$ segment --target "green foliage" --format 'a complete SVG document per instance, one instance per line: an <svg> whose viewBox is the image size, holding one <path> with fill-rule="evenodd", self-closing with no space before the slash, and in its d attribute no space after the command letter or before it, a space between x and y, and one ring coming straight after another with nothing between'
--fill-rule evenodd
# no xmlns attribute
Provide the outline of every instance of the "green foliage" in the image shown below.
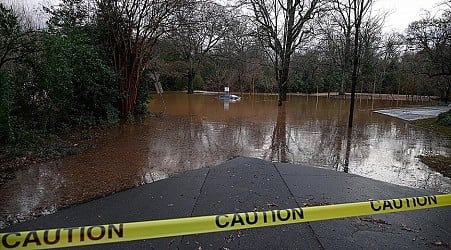
<svg viewBox="0 0 451 250"><path fill-rule="evenodd" d="M17 18L14 14L12 10L5 7L3 3L0 2L0 54L2 55L0 58L0 70L8 59L8 56L12 54L17 46L12 45L18 42L14 41L17 39L20 33L20 27L18 23Z"/></svg>
<svg viewBox="0 0 451 250"><path fill-rule="evenodd" d="M323 76L324 87L323 91L331 92L339 89L339 84L341 81L341 77L342 77L338 70L333 71L333 70L329 72L325 72Z"/></svg>
<svg viewBox="0 0 451 250"><path fill-rule="evenodd" d="M316 92L316 88L312 78L307 77L309 76L303 75L304 76L295 75L293 83L293 89L291 89L295 92L305 93L310 94Z"/></svg>
<svg viewBox="0 0 451 250"><path fill-rule="evenodd" d="M438 117L437 123L444 126L451 126L451 109L450 111L440 114Z"/></svg>
<svg viewBox="0 0 451 250"><path fill-rule="evenodd" d="M153 80L149 77L150 71L146 70L142 79L138 87L138 94L136 100L136 104L134 110L134 114L140 115L144 115L144 116L148 114L148 104L150 100L150 97L151 89L153 89ZM127 119L128 122L132 122L134 120L132 115L130 113Z"/></svg>
<svg viewBox="0 0 451 250"><path fill-rule="evenodd" d="M88 11L90 7L88 1L84 0L61 0L59 5L48 7L44 7L45 12L49 13L51 16L47 24L53 29L58 29L63 31L71 29L71 27L81 27L85 25L87 21L89 13Z"/></svg>
<svg viewBox="0 0 451 250"><path fill-rule="evenodd" d="M107 64L101 53L100 49L93 45L94 42L88 33L82 29L73 29L66 37L54 32L46 34L43 47L44 53L43 57L36 65L38 88L44 101L40 103L40 110L45 118L45 128L58 129L62 126L83 125L93 126L98 124L116 122L118 111L113 108L118 98L115 73Z"/></svg>
<svg viewBox="0 0 451 250"><path fill-rule="evenodd" d="M180 77L168 75L162 75L160 78L160 80L162 84L163 89L167 91L178 91L186 89L187 83L185 78Z"/></svg>
<svg viewBox="0 0 451 250"><path fill-rule="evenodd" d="M194 89L203 89L204 83L204 81L201 75L197 74L196 74L193 80L193 83Z"/></svg>
<svg viewBox="0 0 451 250"><path fill-rule="evenodd" d="M12 8L6 8L1 2L0 4L0 69L4 69L7 65L10 72L13 64L19 62L24 59L24 57L34 52L35 52L36 32L28 27L21 27L15 12Z"/></svg>
<svg viewBox="0 0 451 250"><path fill-rule="evenodd" d="M6 72L0 71L0 142L9 140L11 136L11 130L12 118L10 115L12 102L11 97L12 94L9 85L9 77Z"/></svg>
<svg viewBox="0 0 451 250"><path fill-rule="evenodd" d="M28 149L37 149L50 134L67 130L74 127L90 127L118 122L119 112L117 108L118 96L117 75L109 65L105 50L98 38L99 31L96 26L87 22L83 0L64 0L61 5L54 7L48 12L51 16L48 30L37 32L32 32L21 27L18 23L13 11L6 9L0 2L0 53L5 56L1 58L0 67L0 141L10 154L21 154L26 153ZM71 16L65 15L72 11L77 11Z"/></svg>
<svg viewBox="0 0 451 250"><path fill-rule="evenodd" d="M89 2L84 0L63 0L59 5L45 9L51 16L48 24L50 29L44 35L41 58L35 60L36 80L40 92L44 93L45 105L40 104L39 109L42 113L42 117L46 118L43 123L47 129L58 129L75 126L94 126L107 123L114 123L118 121L118 111L116 107L119 96L117 88L117 78L113 69L109 66L106 54L99 37L102 33L97 25L89 21Z"/></svg>

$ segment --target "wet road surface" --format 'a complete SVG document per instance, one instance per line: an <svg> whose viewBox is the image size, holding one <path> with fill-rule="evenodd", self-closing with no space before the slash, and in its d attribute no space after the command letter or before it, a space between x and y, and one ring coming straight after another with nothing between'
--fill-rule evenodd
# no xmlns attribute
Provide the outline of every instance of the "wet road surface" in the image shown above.
<svg viewBox="0 0 451 250"><path fill-rule="evenodd" d="M128 190L63 210L50 215L11 226L0 232L20 232L38 229L71 228L70 234L80 233L83 237L73 237L74 241L68 241L68 229L61 230L61 237L54 241L49 240L55 231L49 233L46 241L40 238L43 247L53 244L83 243L92 238L91 243L107 242L119 234L130 241L135 236L157 236L161 231L145 227L130 229L134 225L126 224L119 231L118 223L213 215L244 212L247 216L220 216L216 225L221 229L227 229L231 231L169 237L77 247L77 249L260 249L299 249L305 246L309 249L439 249L450 247L451 206L432 208L436 205L445 205L449 199L429 196L436 192L399 186L363 177L331 170L284 163L275 163L247 157L238 157L213 167L187 171L176 176ZM313 218L322 219L344 216L348 218L247 229L237 228L241 226L270 225L274 223L287 223L296 218L301 223ZM185 226L177 224L177 229L184 229L191 233L196 229L217 229L208 222L198 223ZM324 205L359 202L373 200L370 204L347 207L346 212L336 207L327 209ZM20 244L26 238L24 234L16 240L14 234L6 237L10 244ZM308 210L310 206L322 206L328 211ZM252 219L253 212L264 212L263 216ZM165 233L172 231L174 224L166 224ZM100 227L109 234L93 234ZM33 248L37 242L29 239L27 247ZM268 210L286 210L286 217L280 213ZM405 211L412 208L422 208L416 211ZM351 217L365 212L366 216ZM302 208L297 214L292 208ZM399 212L385 214L379 212ZM109 225L107 229L103 226L92 225ZM382 198L384 202L376 202ZM405 197L419 197L414 199Z"/></svg>

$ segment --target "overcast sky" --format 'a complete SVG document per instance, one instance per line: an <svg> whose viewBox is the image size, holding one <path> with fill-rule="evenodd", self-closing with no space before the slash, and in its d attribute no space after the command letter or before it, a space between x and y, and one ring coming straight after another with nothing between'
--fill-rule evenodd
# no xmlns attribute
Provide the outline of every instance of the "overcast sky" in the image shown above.
<svg viewBox="0 0 451 250"><path fill-rule="evenodd" d="M421 14L423 10L430 10L433 14L436 12L438 4L443 2L445 0L375 0L374 10L379 10L388 11L390 14L385 21L385 25L384 32L396 31L399 32L404 32L405 30L411 22L419 19ZM25 3L33 9L38 9L42 4L47 3L57 2L57 0L0 0L2 2L6 2Z"/></svg>
<svg viewBox="0 0 451 250"><path fill-rule="evenodd" d="M435 14L439 8L437 7L439 4L444 2L444 0L376 0L374 6L374 10L383 10L389 12L389 16L386 18L384 31L387 32L394 30L400 32L404 32L410 22L420 19L420 15L426 10L431 11L431 14Z"/></svg>

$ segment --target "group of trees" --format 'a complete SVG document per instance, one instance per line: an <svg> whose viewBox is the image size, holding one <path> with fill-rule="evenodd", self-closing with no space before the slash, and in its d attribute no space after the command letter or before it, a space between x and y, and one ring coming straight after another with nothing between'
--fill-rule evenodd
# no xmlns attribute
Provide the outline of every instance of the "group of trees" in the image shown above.
<svg viewBox="0 0 451 250"><path fill-rule="evenodd" d="M17 142L26 147L27 142L32 143L40 135L49 131L60 131L71 127L97 124L117 121L118 111L116 104L119 94L116 84L117 74L109 64L107 52L101 45L101 35L98 31L97 24L91 22L85 5L81 4L82 1L64 1L60 7L45 8L50 17L46 29L38 29L23 9L13 8L0 4L1 17L0 52L2 56L0 68L0 141Z"/></svg>
<svg viewBox="0 0 451 250"><path fill-rule="evenodd" d="M382 31L385 14L373 10L374 0L340 0L316 1L312 0L294 1L239 0L235 6L216 6L223 9L221 19L225 21L221 28L203 30L186 29L177 32L185 36L170 35L161 39L158 45L161 79L166 89L187 89L191 94L193 86L185 83L195 76L202 79L197 87L209 90L221 91L223 86L229 86L236 91L278 92L282 102L287 92L338 92L342 94L352 91L353 85L357 92L402 94L433 95L447 99L449 74L445 72L437 73L440 67L444 69L449 65L448 61L450 43L449 39L450 7L449 1L437 7L443 10L442 14L433 17L425 13L419 21L412 23L405 34L395 33L386 33ZM428 46L419 40L423 35L425 39L436 39L428 42ZM196 24L199 29L206 23L199 21ZM190 39L196 39L196 47Z"/></svg>
<svg viewBox="0 0 451 250"><path fill-rule="evenodd" d="M288 92L357 92L438 95L448 100L451 86L451 40L451 4L449 0L441 5L443 11L440 16L427 15L410 25L406 34L384 34L382 30L384 15L372 11L373 0L245 0L227 1L227 6L221 1L171 0L121 0L115 1L93 0L61 0L58 5L43 7L49 19L46 25L38 28L28 12L20 8L0 3L0 141L15 141L30 137L32 131L53 131L78 126L89 126L126 120L144 110L149 91L154 82L160 82L166 90L186 90L190 93L197 89L221 91L226 85L234 91L267 92L278 92L281 106Z"/></svg>

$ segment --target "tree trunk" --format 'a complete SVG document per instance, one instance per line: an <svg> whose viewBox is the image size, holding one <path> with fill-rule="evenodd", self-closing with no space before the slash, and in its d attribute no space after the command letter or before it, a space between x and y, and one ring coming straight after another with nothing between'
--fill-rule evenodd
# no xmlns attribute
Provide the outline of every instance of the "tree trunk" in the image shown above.
<svg viewBox="0 0 451 250"><path fill-rule="evenodd" d="M276 124L274 128L273 134L271 140L271 154L270 159L273 160L276 156L278 162L286 163L290 161L288 161L288 155L289 149L287 144L286 121L286 108L287 107L283 106L278 108L278 112Z"/></svg>
<svg viewBox="0 0 451 250"><path fill-rule="evenodd" d="M124 79L120 84L121 84L120 88L122 96L120 101L121 101L120 111L121 119L122 121L126 121L130 115L134 113L135 106L138 93L138 89L140 80L140 73L136 68L132 68L128 73L128 79Z"/></svg>
<svg viewBox="0 0 451 250"><path fill-rule="evenodd" d="M142 72L140 68L142 58L140 56L137 48L133 48L132 53L127 53L119 54L118 56L120 59L116 65L117 72L122 72L122 80L120 84L119 88L121 92L120 107L120 115L122 121L126 121L130 115L134 113L138 91L139 84L142 76Z"/></svg>
<svg viewBox="0 0 451 250"><path fill-rule="evenodd" d="M445 97L444 102L447 103L448 103L450 99L450 95L451 83L449 83L446 89L445 93Z"/></svg>
<svg viewBox="0 0 451 250"><path fill-rule="evenodd" d="M287 85L288 74L286 75L282 75L279 81L278 86L278 96L279 94L278 102L278 106L282 106L283 102L287 101L287 89L288 83Z"/></svg>
<svg viewBox="0 0 451 250"><path fill-rule="evenodd" d="M356 5L354 10L356 19L355 28L354 40L353 63L352 79L351 96L350 111L349 113L348 128L352 128L353 126L353 119L355 102L355 98L356 86L358 81L359 69L359 65L360 53L359 48L360 40L359 42L360 34L360 26L362 21L364 0L360 1L360 6L359 13L357 13L356 8L357 10L357 6ZM354 0L356 4L358 2Z"/></svg>
<svg viewBox="0 0 451 250"><path fill-rule="evenodd" d="M278 102L278 106L282 106L283 102L287 101L288 81L289 75L290 57L291 55L286 52L284 56L284 58L281 63L281 69L278 70L278 91L279 97Z"/></svg>
<svg viewBox="0 0 451 250"><path fill-rule="evenodd" d="M358 70L354 69L353 71L352 82L351 95L350 110L348 122L348 128L352 128L353 126L353 117L354 113L355 99L356 87L358 79L357 74L353 72L355 71L356 72ZM355 69L358 66L354 66Z"/></svg>
<svg viewBox="0 0 451 250"><path fill-rule="evenodd" d="M194 86L195 70L192 68L190 68L188 74L188 88L187 93L189 94L193 94L194 92Z"/></svg>
<svg viewBox="0 0 451 250"><path fill-rule="evenodd" d="M350 59L348 59L352 56L350 55L351 45L351 29L353 29L349 26L346 27L345 38L345 44L342 64L342 75L341 84L339 92L339 95L345 95L346 88L348 84L349 79L350 63Z"/></svg>

